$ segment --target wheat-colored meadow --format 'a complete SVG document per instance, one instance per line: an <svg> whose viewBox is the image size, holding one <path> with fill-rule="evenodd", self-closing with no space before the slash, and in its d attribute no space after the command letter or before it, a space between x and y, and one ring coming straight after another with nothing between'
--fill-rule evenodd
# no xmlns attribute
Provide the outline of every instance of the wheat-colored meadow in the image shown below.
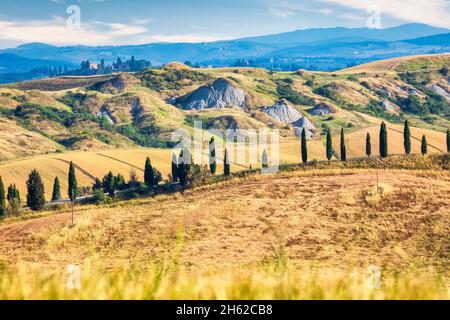
<svg viewBox="0 0 450 320"><path fill-rule="evenodd" d="M310 169L268 176L253 175L174 194L101 206L77 207L74 228L70 227L69 214L62 209L58 214L20 222L6 221L0 228L0 255L3 265L0 275L0 297L8 299L217 299L448 299L449 208L450 178L448 171L435 170L419 171L395 170L379 170L379 193L375 190L376 176L374 169ZM80 265L81 290L69 290L66 286L68 265ZM381 287L377 289L368 286L367 269L370 265L381 269Z"/></svg>

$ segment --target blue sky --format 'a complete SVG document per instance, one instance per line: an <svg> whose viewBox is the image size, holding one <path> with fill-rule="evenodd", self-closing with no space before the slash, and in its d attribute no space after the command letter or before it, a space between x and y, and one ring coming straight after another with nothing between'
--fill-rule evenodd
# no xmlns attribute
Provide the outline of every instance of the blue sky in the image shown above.
<svg viewBox="0 0 450 320"><path fill-rule="evenodd" d="M59 45L70 45L74 44L97 45L137 44L153 42L196 42L238 38L247 36L269 34L308 28L341 26L350 27L365 27L370 14L366 11L374 5L380 13L382 28L409 22L418 22L450 28L450 0L445 0L14 0L2 4L0 15L0 47L10 47L29 42L43 42ZM69 5L76 5L80 10L80 25L74 23L79 19L72 19L71 27L67 27L67 19L74 16L66 12Z"/></svg>

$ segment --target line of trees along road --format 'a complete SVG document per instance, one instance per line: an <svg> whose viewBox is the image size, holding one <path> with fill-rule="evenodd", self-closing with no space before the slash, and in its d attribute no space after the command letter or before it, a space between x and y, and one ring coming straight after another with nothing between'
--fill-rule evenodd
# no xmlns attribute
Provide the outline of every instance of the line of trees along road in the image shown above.
<svg viewBox="0 0 450 320"><path fill-rule="evenodd" d="M153 189L159 185L162 179L161 173L152 166L151 159L147 156L144 166L144 179L143 184L138 180L135 171L131 172L128 183L122 175L115 175L110 171L101 180L97 178L93 184L91 197L104 198L106 193L111 197L115 196L116 192L139 188ZM214 138L209 141L209 167L201 166L193 163L191 154L188 148L183 148L179 155L172 154L171 174L169 178L169 183L178 184L183 188L191 186L196 181L208 174L215 175L217 170L217 162ZM33 211L40 211L46 206L45 189L40 173L36 170L31 170L26 185L27 190L26 201L27 207ZM15 185L11 184L6 191L1 175L0 178L0 218L9 214L17 214L21 206L21 199L19 191ZM334 156L342 161L347 161L347 154L345 134L343 127L340 133L340 155L338 156L333 148L332 136L329 129L326 133L326 158L330 161ZM73 207L79 195L79 190L74 162L70 162L68 173L68 187L67 194ZM386 124L382 121L379 133L379 155L382 159L388 156L388 136ZM411 155L411 134L408 120L405 120L403 134L405 155ZM61 201L61 188L59 178L55 177L53 185L51 202ZM308 158L306 131L303 130L301 136L301 161L307 164ZM231 172L231 166L227 149L225 149L223 157L224 161L223 176L229 176ZM368 132L366 138L365 152L368 158L372 156L371 136ZM427 137L423 135L421 141L421 153L424 157L428 152ZM262 167L266 168L270 166L267 151L263 150L261 159ZM450 130L447 130L446 135L447 152L450 153Z"/></svg>

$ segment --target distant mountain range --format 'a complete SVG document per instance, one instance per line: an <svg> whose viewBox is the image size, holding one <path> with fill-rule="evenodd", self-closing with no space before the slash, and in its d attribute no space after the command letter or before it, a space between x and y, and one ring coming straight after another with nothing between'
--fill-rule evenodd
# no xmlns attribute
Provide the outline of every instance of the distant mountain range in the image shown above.
<svg viewBox="0 0 450 320"><path fill-rule="evenodd" d="M157 43L138 45L110 46L71 46L59 47L41 43L24 44L16 48L0 50L0 73L10 72L17 69L21 70L40 63L52 64L56 61L58 65L62 62L71 65L78 64L87 59L93 62L98 62L102 59L109 63L118 58L128 59L132 56L150 61L154 65L159 65L174 61L197 63L214 66L246 65L281 70L310 69L326 71L332 71L352 65L392 57L420 54L450 52L450 30L422 24L407 24L385 29L351 28L327 28L300 30L271 35L205 43ZM14 59L12 55L32 60L20 62L18 57ZM10 61L2 64L5 59Z"/></svg>
<svg viewBox="0 0 450 320"><path fill-rule="evenodd" d="M73 67L74 63L66 61L56 60L45 60L38 58L28 58L14 54L6 53L4 54L0 54L0 73L16 73L27 72L35 68L39 68L44 66L51 67L61 67L65 66L69 67Z"/></svg>

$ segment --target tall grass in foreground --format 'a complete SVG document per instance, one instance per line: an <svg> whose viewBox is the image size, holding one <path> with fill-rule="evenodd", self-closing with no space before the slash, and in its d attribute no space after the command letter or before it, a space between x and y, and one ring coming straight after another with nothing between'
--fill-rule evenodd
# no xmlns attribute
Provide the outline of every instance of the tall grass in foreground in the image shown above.
<svg viewBox="0 0 450 320"><path fill-rule="evenodd" d="M405 273L400 275L390 274L381 276L381 289L373 289L367 284L368 278L364 271L348 273L337 272L299 271L261 268L254 271L226 271L218 273L192 273L171 268L166 269L154 266L145 270L140 268L126 267L106 271L90 268L87 264L81 267L80 290L67 288L68 275L65 270L58 272L22 264L9 271L3 270L0 274L0 299L240 299L410 299L448 299L447 280L442 276L419 276L413 272Z"/></svg>

